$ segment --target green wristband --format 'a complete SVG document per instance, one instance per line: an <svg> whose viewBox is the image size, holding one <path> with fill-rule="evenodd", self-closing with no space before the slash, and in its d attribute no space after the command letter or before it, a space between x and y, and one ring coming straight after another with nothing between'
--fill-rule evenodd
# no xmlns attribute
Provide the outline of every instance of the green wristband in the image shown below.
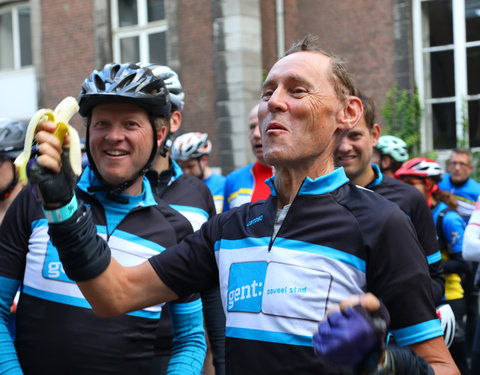
<svg viewBox="0 0 480 375"><path fill-rule="evenodd" d="M78 206L77 199L74 193L71 201L66 205L57 209L53 210L45 210L42 206L42 208L47 219L48 223L60 223L65 221L69 219L77 210Z"/></svg>

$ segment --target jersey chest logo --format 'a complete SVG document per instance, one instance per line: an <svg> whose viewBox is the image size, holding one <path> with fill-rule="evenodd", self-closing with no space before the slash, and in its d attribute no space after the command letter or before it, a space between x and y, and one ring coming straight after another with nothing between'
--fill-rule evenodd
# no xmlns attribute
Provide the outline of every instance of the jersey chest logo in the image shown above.
<svg viewBox="0 0 480 375"><path fill-rule="evenodd" d="M271 315L312 320L318 320L325 312L332 281L332 275L327 272L316 270L306 267L276 262L252 261L253 262L235 263L231 264L228 283L227 308L228 312L240 312L263 313Z"/></svg>

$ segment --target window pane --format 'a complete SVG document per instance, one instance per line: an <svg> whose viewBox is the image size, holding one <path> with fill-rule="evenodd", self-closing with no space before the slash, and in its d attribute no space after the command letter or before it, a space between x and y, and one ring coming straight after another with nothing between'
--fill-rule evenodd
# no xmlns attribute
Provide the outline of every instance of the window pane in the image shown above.
<svg viewBox="0 0 480 375"><path fill-rule="evenodd" d="M166 32L161 32L159 33L149 34L149 46L150 62L165 65L167 64L166 49Z"/></svg>
<svg viewBox="0 0 480 375"><path fill-rule="evenodd" d="M428 27L429 37L423 42L425 43L424 47L445 45L453 43L453 22L451 4L453 0L435 0L437 1L422 2L422 8L423 14L428 18Z"/></svg>
<svg viewBox="0 0 480 375"><path fill-rule="evenodd" d="M469 128L470 147L480 147L480 101L469 101L468 104Z"/></svg>
<svg viewBox="0 0 480 375"><path fill-rule="evenodd" d="M14 66L13 36L12 35L12 12L0 14L0 68L3 69L13 68Z"/></svg>
<svg viewBox="0 0 480 375"><path fill-rule="evenodd" d="M120 27L135 25L138 23L137 10L137 0L118 0L118 18L119 16L118 22Z"/></svg>
<svg viewBox="0 0 480 375"><path fill-rule="evenodd" d="M453 51L443 51L441 52L433 52L429 54L430 58L431 80L431 86L432 98L438 98L455 96L454 58Z"/></svg>
<svg viewBox="0 0 480 375"><path fill-rule="evenodd" d="M139 47L139 37L130 37L128 38L124 38L120 40L120 44L121 62L123 63L130 62L134 63L140 60Z"/></svg>
<svg viewBox="0 0 480 375"><path fill-rule="evenodd" d="M467 68L468 90L468 95L480 94L480 73L479 69L480 63L480 47L474 47L470 48L467 48Z"/></svg>
<svg viewBox="0 0 480 375"><path fill-rule="evenodd" d="M18 9L19 21L20 47L21 55L21 66L32 65L32 51L31 40L30 17L30 8L26 7Z"/></svg>
<svg viewBox="0 0 480 375"><path fill-rule="evenodd" d="M465 4L466 26L466 38L467 42L480 40L480 0L466 0Z"/></svg>
<svg viewBox="0 0 480 375"><path fill-rule="evenodd" d="M148 22L151 22L165 19L165 17L164 0L148 0Z"/></svg>
<svg viewBox="0 0 480 375"><path fill-rule="evenodd" d="M440 104L432 104L432 119L434 142L434 148L444 149L447 148L455 148L456 144L456 126L455 107L455 103L444 103Z"/></svg>

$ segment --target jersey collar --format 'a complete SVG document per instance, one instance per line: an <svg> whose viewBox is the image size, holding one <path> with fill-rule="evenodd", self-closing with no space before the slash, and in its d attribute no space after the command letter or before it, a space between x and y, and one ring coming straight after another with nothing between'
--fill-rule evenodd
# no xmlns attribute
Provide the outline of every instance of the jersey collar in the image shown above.
<svg viewBox="0 0 480 375"><path fill-rule="evenodd" d="M375 176L376 176L374 180L365 187L370 189L377 186L378 185L383 181L383 175L380 170L379 166L375 164L371 164L371 166L374 172Z"/></svg>
<svg viewBox="0 0 480 375"><path fill-rule="evenodd" d="M135 206L154 206L158 204L155 199L148 179L144 175L142 183L142 189L143 193L137 197L133 197L132 202L134 202ZM88 187L97 185L101 184L91 169L87 166L82 174L77 186L88 194L92 196L102 192L92 193L88 192ZM127 197L132 198L132 196L125 194L120 194Z"/></svg>
<svg viewBox="0 0 480 375"><path fill-rule="evenodd" d="M298 195L316 195L329 193L337 189L349 181L346 175L343 167L339 167L330 173L326 175L313 179L306 177L303 182ZM271 191L272 196L278 196L274 186L274 181L275 175L270 178L264 181L269 187Z"/></svg>

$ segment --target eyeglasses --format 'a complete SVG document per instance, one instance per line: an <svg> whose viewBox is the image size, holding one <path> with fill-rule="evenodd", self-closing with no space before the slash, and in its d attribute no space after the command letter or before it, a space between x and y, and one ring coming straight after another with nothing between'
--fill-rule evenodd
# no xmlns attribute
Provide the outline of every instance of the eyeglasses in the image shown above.
<svg viewBox="0 0 480 375"><path fill-rule="evenodd" d="M446 164L448 164L448 166L456 167L457 166L465 168L469 167L470 165L466 163L462 162L454 162L450 161Z"/></svg>

